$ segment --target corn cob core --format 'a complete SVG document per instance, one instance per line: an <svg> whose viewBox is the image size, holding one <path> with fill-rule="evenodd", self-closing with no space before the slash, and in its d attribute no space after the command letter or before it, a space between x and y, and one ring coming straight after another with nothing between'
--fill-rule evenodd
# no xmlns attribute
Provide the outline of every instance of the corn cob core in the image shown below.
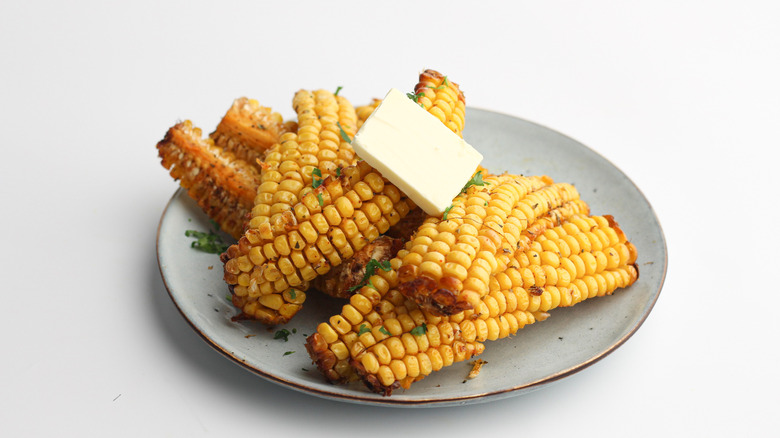
<svg viewBox="0 0 780 438"><path fill-rule="evenodd" d="M397 290L401 260L409 251L409 244L392 262L392 272L380 272L371 279L374 288L365 287L344 306L340 314L319 325L317 332L308 338L307 347L313 359L329 380L337 382L359 377L374 391L387 395L400 386L406 387L434 371L479 354L484 350L484 341L508 337L526 325L549 317L547 312L557 307L571 306L585 299L609 294L636 281L638 274L636 266L636 248L629 242L614 220L608 216L586 216L587 206L580 201L572 201L534 222L523 234L525 238L510 257L506 258L506 267L490 277L490 292L481 299L478 307L454 315L440 316L424 310Z"/></svg>
<svg viewBox="0 0 780 438"><path fill-rule="evenodd" d="M189 196L194 199L205 213L219 225L221 229L237 239L242 235L245 217L252 208L254 195L259 183L259 175L255 167L238 158L234 154L219 147L209 138L203 138L202 130L194 126L191 121L187 120L171 127L157 146L163 167L169 170L172 177L180 182L181 187L187 189Z"/></svg>
<svg viewBox="0 0 780 438"><path fill-rule="evenodd" d="M279 138L283 133L293 129L296 125L283 122L282 115L268 107L261 106L257 100L242 97L234 100L231 106L221 120L216 129L210 136L216 145L232 153L237 157L256 167L258 159L262 161L265 151L277 143Z"/></svg>
<svg viewBox="0 0 780 438"><path fill-rule="evenodd" d="M515 251L522 233L535 219L568 202L579 199L576 189L571 184L553 183L548 177L528 177L508 175L486 177L484 186L473 186L456 198L446 218L428 218L412 238L410 252L404 257L399 272L401 279L399 290L430 312L447 315L474 308L487 293L490 275L500 267L501 258Z"/></svg>

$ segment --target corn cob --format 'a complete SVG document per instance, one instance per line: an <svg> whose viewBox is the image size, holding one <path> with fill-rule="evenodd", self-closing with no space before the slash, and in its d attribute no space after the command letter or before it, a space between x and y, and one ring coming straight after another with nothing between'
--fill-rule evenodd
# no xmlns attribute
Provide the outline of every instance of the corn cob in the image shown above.
<svg viewBox="0 0 780 438"><path fill-rule="evenodd" d="M414 90L415 100L427 111L439 119L454 132L462 137L465 120L465 98L458 85L452 82L445 76L434 70L428 69L419 75L419 81Z"/></svg>
<svg viewBox="0 0 780 438"><path fill-rule="evenodd" d="M409 211L411 203L395 186L385 183L380 174L363 161L344 169L339 178L329 177L318 187L304 196L284 218L289 220L287 234L264 234L265 230L249 229L236 245L231 246L223 256L225 281L232 286L233 301L246 315L273 324L285 323L299 308L305 298L306 283L325 273L377 238Z"/></svg>
<svg viewBox="0 0 780 438"><path fill-rule="evenodd" d="M192 122L187 120L170 128L163 139L156 145L164 168L168 169L175 180L179 180L181 185L211 219L217 223L221 229L237 239L242 235L245 218L251 209L259 180L259 174L255 167L219 147L209 138L203 138L201 129L193 126Z"/></svg>
<svg viewBox="0 0 780 438"><path fill-rule="evenodd" d="M379 105L383 101L380 99L374 98L369 104L365 105L359 106L355 108L357 117L357 124L358 130L362 125Z"/></svg>
<svg viewBox="0 0 780 438"><path fill-rule="evenodd" d="M400 292L397 287L400 281L398 272L402 265L403 259L415 250L414 239L407 242L404 249L391 262L393 268L389 273L378 272L379 277L369 279L374 288L362 288L358 294L364 297L354 296L350 297L350 305L344 306L342 314L330 318L329 322L320 324L318 328L318 334L311 336L307 343L307 348L315 361L330 381L343 381L355 376L345 345L354 345L354 336L349 334L350 326L347 322L352 323L353 332L361 336L363 329L360 314L365 315L365 321L369 322L368 328L382 326L385 319L398 317L393 310L399 306L404 305L421 310L426 317L438 320L439 316L422 309ZM521 233L515 252L525 250L531 246L534 238L561 221L576 214L586 213L589 207L580 199L569 202L538 219ZM501 266L496 265L496 273L506 270L508 261L502 255ZM406 320L405 326L410 328L410 322ZM340 335L348 336L342 342ZM365 339L364 346L371 339ZM384 336L390 336L385 331ZM474 313L470 310L465 312Z"/></svg>
<svg viewBox="0 0 780 438"><path fill-rule="evenodd" d="M258 161L262 161L266 151L279 141L279 137L284 133L297 129L296 122L284 122L281 115L267 107L260 106L259 101L242 97L235 100L221 120L214 132L210 134L215 144L224 150L233 153L235 157L256 166Z"/></svg>
<svg viewBox="0 0 780 438"><path fill-rule="evenodd" d="M310 184L313 167L305 168L300 164L288 173L290 184L296 183L291 195L298 188L297 204L293 200L295 196L287 195L283 207L273 211L268 206L271 201L263 193L266 182L261 182L249 227L244 236L221 257L224 264L224 278L233 293L233 303L242 310L243 317L261 320L269 324L286 323L300 308L305 299L305 292L311 280L326 274L359 251L405 217L416 206L365 162L359 162L353 166L342 168L338 177L334 174L339 167L333 166L320 169L324 178L317 188ZM326 123L327 118L308 119L311 96L299 93L296 97L296 110L299 115L298 142L320 123ZM275 156L269 152L262 175L263 179L274 167ZM354 122L342 127L346 136L354 136L357 117ZM441 89L453 89L452 93L462 96L456 84L448 81ZM293 134L282 135L282 147ZM282 155L278 158L280 170L285 161ZM271 185L271 191L279 189L281 184ZM451 126L463 128L462 123Z"/></svg>
<svg viewBox="0 0 780 438"><path fill-rule="evenodd" d="M337 97L325 90L309 91L301 90L293 97L293 105L298 117L298 134L286 133L281 136L279 147L269 150L262 165L261 178L249 226L252 229L261 229L266 222L272 225L280 220L282 215L314 188L325 176L336 173L336 169L346 167L354 163L354 153L350 144L341 137L339 125L347 134L356 132L356 116L353 108L346 99Z"/></svg>
<svg viewBox="0 0 780 438"><path fill-rule="evenodd" d="M413 299L424 309L440 315L448 315L474 308L487 293L489 276L496 270L501 258L515 251L521 234L535 219L568 202L579 198L573 185L562 183L553 183L549 178L503 175L485 177L483 186L473 185L464 193L455 198L446 218L429 218L418 230L412 242L412 250L404 259L399 271L401 282L398 289L405 295Z"/></svg>
<svg viewBox="0 0 780 438"><path fill-rule="evenodd" d="M341 313L318 327L318 331L307 339L307 348L315 362L329 380L337 382L360 377L370 389L386 396L399 387L408 388L410 384L441 368L480 354L484 349L483 341L506 338L532 322L547 319L549 311L557 307L571 306L585 299L609 294L634 282L639 274L635 265L636 249L625 237L611 217L590 217L578 212L582 207L581 201L573 201L576 207L556 209L558 213L539 220L525 232L521 244L509 260L510 265L490 278L490 293L483 298L477 308L448 316L438 316L422 309L391 286L399 282L397 270L401 267L401 259L409 250L402 250L392 262L394 270L371 278L374 289L365 287L344 306Z"/></svg>

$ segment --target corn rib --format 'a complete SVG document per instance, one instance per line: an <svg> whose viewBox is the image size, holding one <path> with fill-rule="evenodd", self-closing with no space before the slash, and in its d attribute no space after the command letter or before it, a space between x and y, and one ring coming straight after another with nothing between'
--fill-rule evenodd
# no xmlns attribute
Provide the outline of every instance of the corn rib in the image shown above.
<svg viewBox="0 0 780 438"><path fill-rule="evenodd" d="M254 193L258 185L259 175L255 167L216 146L210 138L203 138L201 129L193 126L192 122L187 120L170 128L163 139L156 145L162 164L198 204L204 212L226 232L235 238L241 237L245 218L253 206Z"/></svg>
<svg viewBox="0 0 780 438"><path fill-rule="evenodd" d="M235 157L256 166L258 161L262 161L266 151L278 142L280 136L286 132L296 129L296 124L290 122L284 123L281 114L273 111L268 107L261 106L257 100L242 97L234 100L234 101L214 131L210 135L216 145L229 152L233 153Z"/></svg>

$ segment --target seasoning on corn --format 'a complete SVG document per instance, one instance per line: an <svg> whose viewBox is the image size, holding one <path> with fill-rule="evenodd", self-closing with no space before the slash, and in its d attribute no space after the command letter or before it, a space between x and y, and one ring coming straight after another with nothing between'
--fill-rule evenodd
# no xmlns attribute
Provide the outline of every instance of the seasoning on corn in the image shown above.
<svg viewBox="0 0 780 438"><path fill-rule="evenodd" d="M324 103L329 91L313 95L300 91L294 100L298 121L297 139L291 132L282 136L279 151L275 146L267 153L249 228L243 236L221 256L224 266L224 279L231 289L234 304L242 310L242 317L258 319L269 324L285 323L301 308L311 281L342 264L401 221L416 206L397 188L388 182L374 169L363 161L349 167L323 164L316 166L307 161L312 154L304 154L315 140L311 133L319 129L329 137L319 143L321 153L324 141L339 141L335 137L342 128L349 137L354 135L356 123L353 108L349 120L339 115L335 130L325 129L326 124L337 119L320 115L315 119L309 116L331 105L323 103L317 106L317 99ZM323 179L313 184L315 167L319 169ZM287 140L294 143L289 154L285 153ZM277 169L274 179L271 184L265 178ZM454 88L459 95L457 84L449 83L442 88ZM341 147L345 150L348 142L341 140ZM288 190L282 190L282 176ZM463 123L451 125L457 129ZM291 169L282 170L286 163ZM295 298L289 299L291 289Z"/></svg>
<svg viewBox="0 0 780 438"><path fill-rule="evenodd" d="M204 212L226 232L237 239L242 235L246 216L252 208L256 191L259 184L259 174L254 166L238 158L233 154L215 145L212 139L202 137L202 130L194 126L191 121L187 120L170 128L163 139L156 145L162 164L198 204Z"/></svg>
<svg viewBox="0 0 780 438"><path fill-rule="evenodd" d="M501 268L501 259L516 250L521 234L534 220L567 203L580 198L576 190L571 184L553 183L548 177L527 177L511 175L487 176L477 184L473 184L455 198L446 218L429 217L411 238L411 253L405 257L399 271L401 282L399 289L404 295L415 300L423 309L439 315L449 315L474 308L487 293L490 276Z"/></svg>
<svg viewBox="0 0 780 438"><path fill-rule="evenodd" d="M462 137L465 121L465 98L459 86L440 73L434 70L426 69L419 77L419 81L414 89L415 101L421 105L424 109L436 117L455 133Z"/></svg>
<svg viewBox="0 0 780 438"><path fill-rule="evenodd" d="M269 324L279 324L287 321L298 311L305 300L308 283L316 269L326 269L324 254L317 246L318 231L326 231L340 219L335 207L321 214L326 189L334 190L339 184L338 179L328 178L354 162L355 156L348 141L340 136L341 131L353 136L356 129L356 117L354 109L347 99L325 90L308 91L300 89L293 98L293 106L297 114L297 133L288 132L281 136L279 144L272 146L266 153L247 231L220 258L224 265L224 278L231 290L233 304L242 310L241 318L259 319Z"/></svg>
<svg viewBox="0 0 780 438"><path fill-rule="evenodd" d="M489 293L482 297L477 307L450 316L438 316L421 308L397 291L401 259L411 252L412 245L408 244L391 263L394 270L373 278L379 286L374 289L364 288L350 299L350 304L344 306L342 313L319 325L316 333L307 339L307 349L320 370L332 382L340 382L360 377L371 390L388 396L399 387L407 388L414 382L441 368L479 355L484 349L484 341L504 338L515 333L527 324L546 319L553 308L573 305L587 298L611 294L619 288L627 287L637 280L636 250L610 216L586 216L587 205L579 201L572 201L538 219L525 231L517 249L502 261L505 266L489 278ZM424 334L414 330L423 324L427 327ZM553 254L555 247L561 255Z"/></svg>
<svg viewBox="0 0 780 438"><path fill-rule="evenodd" d="M308 91L300 89L293 98L293 106L297 114L297 133L286 133L281 136L279 144L270 149L266 155L262 166L261 177L249 225L250 229L262 230L264 226L273 226L279 223L283 215L288 214L292 206L299 202L305 195L313 190L315 178L321 182L324 176L335 174L337 169L346 167L353 164L355 157L351 147L340 135L340 130L344 129L348 135L354 135L356 128L356 117L353 106L344 98L325 90Z"/></svg>
<svg viewBox="0 0 780 438"><path fill-rule="evenodd" d="M258 160L262 161L266 151L279 141L279 137L286 132L295 131L296 127L296 122L284 122L281 115L270 108L261 106L257 100L242 97L235 100L214 131L210 135L216 145L232 153L238 158L252 165L257 165Z"/></svg>

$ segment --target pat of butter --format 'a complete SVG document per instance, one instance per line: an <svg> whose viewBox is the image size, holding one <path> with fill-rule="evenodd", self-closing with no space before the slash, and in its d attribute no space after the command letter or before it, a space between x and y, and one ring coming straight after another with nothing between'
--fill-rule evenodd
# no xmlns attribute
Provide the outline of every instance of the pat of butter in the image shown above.
<svg viewBox="0 0 780 438"><path fill-rule="evenodd" d="M429 113L399 90L391 89L373 113L364 123L353 139L352 145L357 155L368 163L402 191L428 214L434 216L441 216L472 176L483 159L482 155L434 116Z"/></svg>

